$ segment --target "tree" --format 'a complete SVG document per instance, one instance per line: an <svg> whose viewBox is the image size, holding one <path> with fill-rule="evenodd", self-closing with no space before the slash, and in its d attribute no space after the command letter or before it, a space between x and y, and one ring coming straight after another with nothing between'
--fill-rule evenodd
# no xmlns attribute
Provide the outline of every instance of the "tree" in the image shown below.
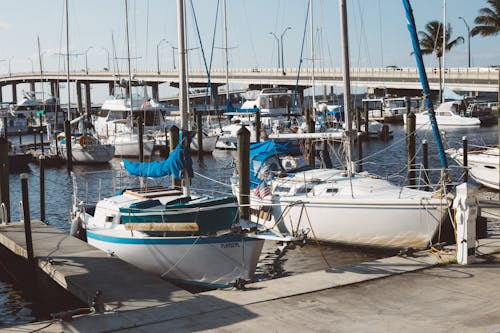
<svg viewBox="0 0 500 333"><path fill-rule="evenodd" d="M442 91L441 60L443 53L443 40L442 23L438 21L432 21L427 23L425 27L425 31L419 31L419 42L422 54L425 55L436 53L435 54L438 60L439 72L440 98L441 101ZM447 24L445 37L446 43L446 51L450 50L455 46L459 44L464 42L464 38L460 36L450 41L452 33L452 29L450 24Z"/></svg>
<svg viewBox="0 0 500 333"><path fill-rule="evenodd" d="M490 36L494 36L500 33L500 0L487 0L487 2L491 8L486 7L479 10L480 16L476 17L474 22L476 25L471 31L471 35L474 36L479 34L484 37Z"/></svg>

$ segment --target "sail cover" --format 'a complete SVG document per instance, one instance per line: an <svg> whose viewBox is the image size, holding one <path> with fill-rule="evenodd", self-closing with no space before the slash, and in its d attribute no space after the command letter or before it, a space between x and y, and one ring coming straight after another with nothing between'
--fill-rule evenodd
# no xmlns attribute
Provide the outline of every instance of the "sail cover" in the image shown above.
<svg viewBox="0 0 500 333"><path fill-rule="evenodd" d="M191 155L189 149L185 149L180 142L173 152L172 150L167 159L163 161L141 162L132 162L124 159L124 168L132 175L144 177L162 177L171 175L176 179L182 178L182 171L186 170L190 178L193 178L193 173Z"/></svg>

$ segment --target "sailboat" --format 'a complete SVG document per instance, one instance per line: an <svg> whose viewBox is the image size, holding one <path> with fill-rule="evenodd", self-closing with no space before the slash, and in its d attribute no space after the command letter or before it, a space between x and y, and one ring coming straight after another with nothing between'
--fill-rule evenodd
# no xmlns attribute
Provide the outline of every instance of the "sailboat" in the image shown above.
<svg viewBox="0 0 500 333"><path fill-rule="evenodd" d="M248 236L239 228L233 232L231 228L238 225L239 217L237 200L231 196L213 198L205 196L195 196L190 193L189 183L192 173L189 145L187 92L185 60L184 13L184 0L178 0L179 58L181 129L181 143L170 154L167 161L146 163L124 161L124 165L129 173L145 178L170 175L185 182L182 191L161 186L132 188L127 189L114 196L99 201L93 214L86 212L74 200L73 221L72 231L77 230L77 225L83 225L89 243L145 270L169 279L184 283L215 287L225 287L233 285L238 281L251 279L256 267L264 240Z"/></svg>
<svg viewBox="0 0 500 333"><path fill-rule="evenodd" d="M52 132L50 128L50 123L47 123L47 131L51 145L51 151L56 154L60 155L64 159L68 159L67 145L67 141L71 139L71 157L73 162L82 163L102 163L109 162L113 157L115 149L113 145L104 143L95 136L92 130L92 126L90 122L91 117L89 113L82 115L70 121L70 125L78 124L79 129L78 133L72 134L70 138L65 138L65 133L60 133L53 141L50 136ZM68 106L67 113L68 119L71 119L70 102L69 65L69 29L68 1L66 0L66 32L67 76L67 82Z"/></svg>
<svg viewBox="0 0 500 333"><path fill-rule="evenodd" d="M250 152L251 166L251 187L255 188L251 194L250 203L259 216L253 216L252 220L270 228L275 228L294 236L307 236L323 241L356 245L395 248L424 248L429 246L439 226L446 217L451 200L439 192L428 192L406 187L401 187L371 174L354 172L351 146L353 138L348 135L344 142L347 160L346 169L331 169L305 168L301 167L300 158L290 153L289 148L271 141L253 145ZM347 134L351 133L349 58L347 52L348 48L347 31L347 14L345 0L340 0L343 59L345 121ZM238 184L233 183L233 192L238 191Z"/></svg>

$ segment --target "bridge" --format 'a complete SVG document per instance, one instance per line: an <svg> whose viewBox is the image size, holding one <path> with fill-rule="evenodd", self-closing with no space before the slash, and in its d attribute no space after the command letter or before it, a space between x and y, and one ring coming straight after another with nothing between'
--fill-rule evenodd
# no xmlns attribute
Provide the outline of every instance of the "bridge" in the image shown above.
<svg viewBox="0 0 500 333"><path fill-rule="evenodd" d="M265 68L229 69L229 79L231 83L245 84L255 88L275 85L293 87L297 86L302 90L311 86L313 75L311 68L302 68L298 77L298 68L273 69ZM405 90L421 90L418 71L416 68L400 68L396 67L376 68L359 67L351 69L351 86L360 87ZM447 68L445 74L445 81L448 88L458 91L489 92L496 92L500 90L500 67L475 67L473 68ZM30 83L34 91L35 82L51 82L52 96L57 94L58 82L66 82L66 72L48 72L39 73L34 72L24 73L12 73L8 75L0 75L0 87L12 85L12 95L17 95L15 88L18 83ZM154 71L132 71L133 80L153 87L153 97L158 97L158 84L167 84L177 88L179 79L177 70L161 70L160 72ZM115 82L122 78L127 78L126 73L119 73L108 71L79 71L70 73L70 80L88 86L92 84L107 83L111 90ZM343 85L341 68L321 68L314 71L315 86L328 86L339 87ZM207 76L205 71L200 69L189 69L189 87L205 87L207 83ZM437 68L427 68L427 74L431 90L439 90L439 72ZM211 82L217 87L225 84L226 71L222 69L216 69L211 71Z"/></svg>

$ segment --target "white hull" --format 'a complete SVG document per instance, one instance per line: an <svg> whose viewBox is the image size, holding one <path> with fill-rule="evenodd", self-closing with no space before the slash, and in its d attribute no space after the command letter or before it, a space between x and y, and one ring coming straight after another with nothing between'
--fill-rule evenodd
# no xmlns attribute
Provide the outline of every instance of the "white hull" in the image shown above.
<svg viewBox="0 0 500 333"><path fill-rule="evenodd" d="M134 134L125 134L123 135L111 136L105 141L108 143L114 145L115 149L114 156L139 156L139 141L138 135ZM143 152L144 156L151 156L153 151L154 145L154 139L148 139L144 136L143 143Z"/></svg>
<svg viewBox="0 0 500 333"><path fill-rule="evenodd" d="M87 235L89 244L109 253L116 255L122 259L142 269L162 277L183 282L218 287L228 286L239 278L248 280L252 278L261 252L264 241L236 235L229 235L225 237L198 236L190 237L141 237L140 232L125 231L122 226L118 226L114 229L87 229Z"/></svg>
<svg viewBox="0 0 500 333"><path fill-rule="evenodd" d="M493 147L475 151L469 151L467 156L468 160L469 173L474 179L474 180L482 185L493 189L500 190L500 162L499 147ZM459 165L463 165L463 149L450 149L446 151Z"/></svg>
<svg viewBox="0 0 500 333"><path fill-rule="evenodd" d="M72 147L72 161L78 163L102 163L109 162L113 158L114 154L114 147L111 145L96 145L89 147L84 147L77 145ZM59 148L60 155L64 158L66 158L66 146L64 145Z"/></svg>
<svg viewBox="0 0 500 333"><path fill-rule="evenodd" d="M206 153L211 153L215 150L217 141L218 141L218 136L203 136L202 142L203 146L203 152ZM191 144L190 145L191 150L196 151L198 151L197 136L198 135L195 135L192 140Z"/></svg>

